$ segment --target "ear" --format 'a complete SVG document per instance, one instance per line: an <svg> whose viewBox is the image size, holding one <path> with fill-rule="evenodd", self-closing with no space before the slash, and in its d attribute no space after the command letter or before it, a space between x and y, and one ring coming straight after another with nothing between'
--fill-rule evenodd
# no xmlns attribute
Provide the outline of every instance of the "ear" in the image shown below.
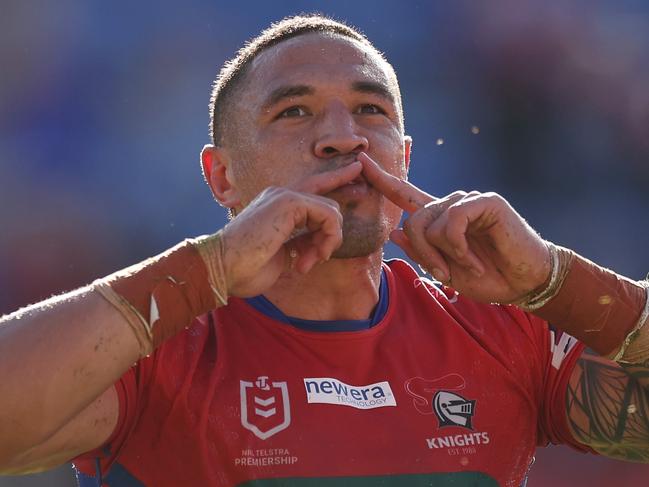
<svg viewBox="0 0 649 487"><path fill-rule="evenodd" d="M233 208L241 204L238 192L232 183L232 179L230 167L230 160L226 151L222 148L207 143L202 150L200 156L203 175L215 198L221 205L227 208Z"/></svg>
<svg viewBox="0 0 649 487"><path fill-rule="evenodd" d="M406 171L410 170L409 169L411 157L412 145L412 137L408 135L404 135L404 160L406 168Z"/></svg>

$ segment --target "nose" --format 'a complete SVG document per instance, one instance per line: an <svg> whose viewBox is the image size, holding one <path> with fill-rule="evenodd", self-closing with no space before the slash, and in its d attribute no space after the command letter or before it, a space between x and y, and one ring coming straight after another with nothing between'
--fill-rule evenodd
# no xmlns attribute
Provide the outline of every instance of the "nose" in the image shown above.
<svg viewBox="0 0 649 487"><path fill-rule="evenodd" d="M353 115L346 106L341 103L328 107L321 116L321 120L317 127L318 135L314 147L315 156L322 158L331 158L342 155L367 151L369 147L369 142L367 138L359 132L359 128L354 119Z"/></svg>

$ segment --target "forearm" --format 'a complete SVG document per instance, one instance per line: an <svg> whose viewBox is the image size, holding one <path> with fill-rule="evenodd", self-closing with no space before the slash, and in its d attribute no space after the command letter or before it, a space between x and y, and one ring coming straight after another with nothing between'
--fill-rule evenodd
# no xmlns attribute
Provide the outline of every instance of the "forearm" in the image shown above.
<svg viewBox="0 0 649 487"><path fill-rule="evenodd" d="M151 353L157 346L191 323L194 318L225 302L226 291L220 265L221 245L220 234L185 242L157 256L118 272L77 291L26 308L3 318L0 328L0 430L2 434L0 445L0 464L48 439L116 381L138 359Z"/></svg>
<svg viewBox="0 0 649 487"><path fill-rule="evenodd" d="M649 360L649 347L642 345L645 350L635 354L636 346L629 348L629 342L635 338L639 331L649 331L642 328L649 315L646 283L632 280L600 266L566 249L549 244L552 250L553 269L549 283L534 296L528 296L520 306L542 318L582 341L600 355L624 362L636 362L643 357Z"/></svg>
<svg viewBox="0 0 649 487"><path fill-rule="evenodd" d="M571 373L566 392L566 410L569 428L576 440L609 457L640 462L649 462L649 445L647 441L649 410L647 399L649 392L649 326L645 326L649 312L646 283L633 281L601 267L565 249L560 249L558 264L549 283L539 296L545 292L545 299L537 300L538 308L531 311L584 342L591 349L582 354Z"/></svg>
<svg viewBox="0 0 649 487"><path fill-rule="evenodd" d="M103 298L88 287L37 304L3 317L0 323L0 382L2 389L0 396L0 460L43 442L82 410L119 378L139 357L139 344L125 319Z"/></svg>
<svg viewBox="0 0 649 487"><path fill-rule="evenodd" d="M32 307L4 318L0 331L0 458L0 468L57 432L57 436L70 425L69 421L119 378L138 358L148 355L165 340L191 324L193 319L227 303L228 296L253 296L263 293L285 272L289 261L304 274L320 261L329 259L342 242L342 217L337 202L317 195L325 194L356 178L362 169L359 162L307 178L296 189L272 188L262 192L237 218L222 230L213 235L185 241L164 253L96 282L89 288ZM299 253L293 261L286 243L290 240ZM294 238L295 231L307 228L309 232ZM76 430L75 435L68 443L78 445ZM39 458L29 459L30 465Z"/></svg>

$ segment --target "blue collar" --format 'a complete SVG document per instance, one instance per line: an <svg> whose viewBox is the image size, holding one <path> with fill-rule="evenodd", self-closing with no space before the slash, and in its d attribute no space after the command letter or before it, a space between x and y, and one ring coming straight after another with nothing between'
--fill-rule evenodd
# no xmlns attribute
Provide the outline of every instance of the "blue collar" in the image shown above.
<svg viewBox="0 0 649 487"><path fill-rule="evenodd" d="M379 300L369 319L357 320L308 320L287 316L264 296L260 295L250 298L245 299L246 302L258 311L271 318L284 323L292 325L302 330L324 332L357 331L371 328L380 322L387 311L389 302L387 280L384 269L382 270L379 291Z"/></svg>

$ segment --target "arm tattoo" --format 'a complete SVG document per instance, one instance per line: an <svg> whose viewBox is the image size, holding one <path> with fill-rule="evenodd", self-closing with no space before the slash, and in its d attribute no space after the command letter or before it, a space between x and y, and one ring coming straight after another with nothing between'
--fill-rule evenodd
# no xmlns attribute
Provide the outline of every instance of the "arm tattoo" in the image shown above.
<svg viewBox="0 0 649 487"><path fill-rule="evenodd" d="M575 439L606 456L631 461L649 463L649 368L645 365L622 366L588 351L583 354L577 363L569 381L566 395L568 423Z"/></svg>

